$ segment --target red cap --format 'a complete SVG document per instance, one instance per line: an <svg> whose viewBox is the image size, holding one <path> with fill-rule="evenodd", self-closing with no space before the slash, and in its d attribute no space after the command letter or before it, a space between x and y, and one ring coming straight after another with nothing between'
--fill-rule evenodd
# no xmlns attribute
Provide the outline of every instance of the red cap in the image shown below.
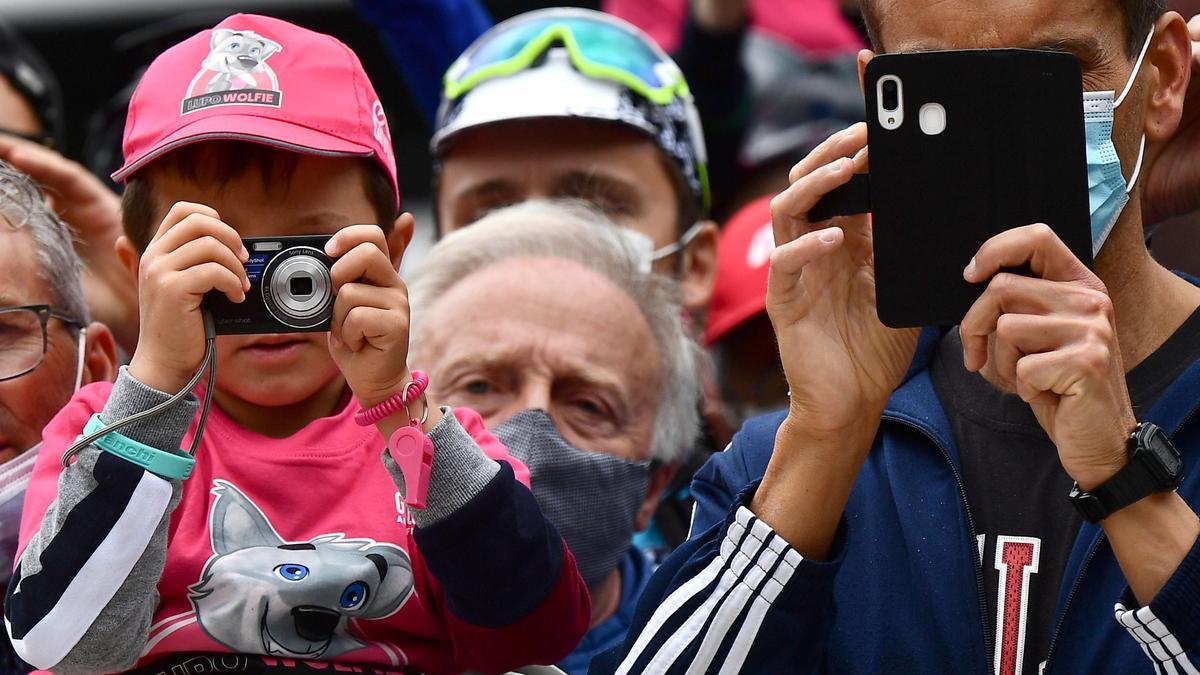
<svg viewBox="0 0 1200 675"><path fill-rule="evenodd" d="M165 153L188 144L210 140L236 140L253 142L305 154L373 157L389 176L399 205L399 191L390 133L383 108L357 56L339 40L274 18L239 13L165 51L153 61L140 80L130 101L123 146L125 165L111 176L120 182Z"/></svg>
<svg viewBox="0 0 1200 675"><path fill-rule="evenodd" d="M765 312L765 307L770 257L775 245L771 221L770 204L772 197L768 195L751 202L738 211L723 228L719 242L716 281L708 312L704 338L707 345L712 345L734 329L759 314Z"/></svg>

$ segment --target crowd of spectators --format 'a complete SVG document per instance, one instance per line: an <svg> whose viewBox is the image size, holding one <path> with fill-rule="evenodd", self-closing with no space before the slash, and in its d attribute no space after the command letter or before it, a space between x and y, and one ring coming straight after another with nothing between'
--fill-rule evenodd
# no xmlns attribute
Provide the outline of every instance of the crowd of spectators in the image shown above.
<svg viewBox="0 0 1200 675"><path fill-rule="evenodd" d="M354 0L354 12L382 43L394 69L369 73L353 50L315 26L249 13L194 27L140 68L136 83L87 113L123 121L119 152L102 124L85 144L95 162L66 154L64 101L55 72L11 26L0 22L0 562L6 631L0 673L291 673L335 668L367 673L998 672L1196 672L1200 661L1200 479L1161 468L1172 456L1187 472L1200 457L1200 281L1157 263L1149 247L1162 222L1187 223L1200 208L1200 16L1158 0L1023 0L1005 8L962 0L605 0L598 10L548 6L497 22L480 0ZM1064 49L1080 59L1086 91L1124 91L1111 136L1130 199L1086 266L1044 225L1023 223L987 241L963 269L985 291L958 327L888 328L876 316L870 216L809 222L820 198L869 169L860 77L875 52L1011 47ZM431 214L420 221L407 211L388 114L374 87L385 78L401 80L430 128ZM293 253L318 263L307 285L272 280ZM223 323L222 307L261 313ZM432 234L428 251L412 245L418 231ZM301 321L317 306L326 322Z"/></svg>

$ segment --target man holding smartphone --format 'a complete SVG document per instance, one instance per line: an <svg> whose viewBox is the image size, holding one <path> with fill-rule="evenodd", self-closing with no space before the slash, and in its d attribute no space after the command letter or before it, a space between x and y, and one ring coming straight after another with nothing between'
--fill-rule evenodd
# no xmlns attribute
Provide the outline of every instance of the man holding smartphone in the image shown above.
<svg viewBox="0 0 1200 675"><path fill-rule="evenodd" d="M1138 175L1143 138L1152 155L1179 127L1199 33L1157 0L1013 0L988 4L963 0L867 0L863 5L875 47L888 52L1017 47L1066 50L1080 59L1086 91L1121 92L1110 139L1120 162L1120 179L1091 185L1095 273L1078 260L1047 225L1033 224L995 235L963 264L965 280L987 286L958 327L947 331L887 328L876 315L871 222L864 215L813 224L806 215L822 197L867 168L866 125L857 125L827 140L791 171L792 185L772 202L775 237L767 303L790 388L789 411L749 422L726 452L710 461L692 485L697 504L691 536L650 582L623 650L592 668L603 672L983 672L1196 673L1200 667L1200 479L1182 474L1200 460L1200 288L1160 267L1146 251ZM1154 199L1196 187L1172 183L1153 163ZM1031 277L1001 271L1026 264ZM860 72L874 54L860 54Z"/></svg>

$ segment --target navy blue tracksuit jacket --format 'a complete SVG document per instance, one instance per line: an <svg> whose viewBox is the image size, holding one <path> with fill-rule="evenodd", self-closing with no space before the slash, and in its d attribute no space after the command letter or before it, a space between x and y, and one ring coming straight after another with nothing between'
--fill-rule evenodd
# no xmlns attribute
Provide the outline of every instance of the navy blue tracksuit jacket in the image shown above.
<svg viewBox="0 0 1200 675"><path fill-rule="evenodd" d="M591 673L992 673L980 560L960 478L958 454L950 427L927 372L939 334L927 329L922 335L911 370L888 404L877 438L857 478L828 561L806 560L747 509L769 462L782 413L750 420L726 451L713 457L698 473L691 488L697 501L691 536L658 570L645 590L624 646L593 661ZM1200 545L1196 545L1159 594L1145 607L1137 606L1100 527L1083 523L1063 576L1046 673L1200 673ZM1197 361L1168 388L1144 419L1166 429L1183 455L1188 474L1179 491L1194 510L1200 506L1200 366Z"/></svg>

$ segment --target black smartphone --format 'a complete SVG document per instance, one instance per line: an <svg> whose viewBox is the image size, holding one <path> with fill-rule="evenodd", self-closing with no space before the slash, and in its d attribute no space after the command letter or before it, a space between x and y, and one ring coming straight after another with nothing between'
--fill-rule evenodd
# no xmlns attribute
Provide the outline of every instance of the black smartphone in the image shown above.
<svg viewBox="0 0 1200 675"><path fill-rule="evenodd" d="M1007 49L928 52L878 55L867 66L864 80L870 154L869 201L872 218L878 315L884 324L895 327L957 324L983 291L983 284L967 284L962 271L985 240L1008 229L1036 223L1047 223L1082 262L1092 265L1081 69L1075 57L1061 52Z"/></svg>

